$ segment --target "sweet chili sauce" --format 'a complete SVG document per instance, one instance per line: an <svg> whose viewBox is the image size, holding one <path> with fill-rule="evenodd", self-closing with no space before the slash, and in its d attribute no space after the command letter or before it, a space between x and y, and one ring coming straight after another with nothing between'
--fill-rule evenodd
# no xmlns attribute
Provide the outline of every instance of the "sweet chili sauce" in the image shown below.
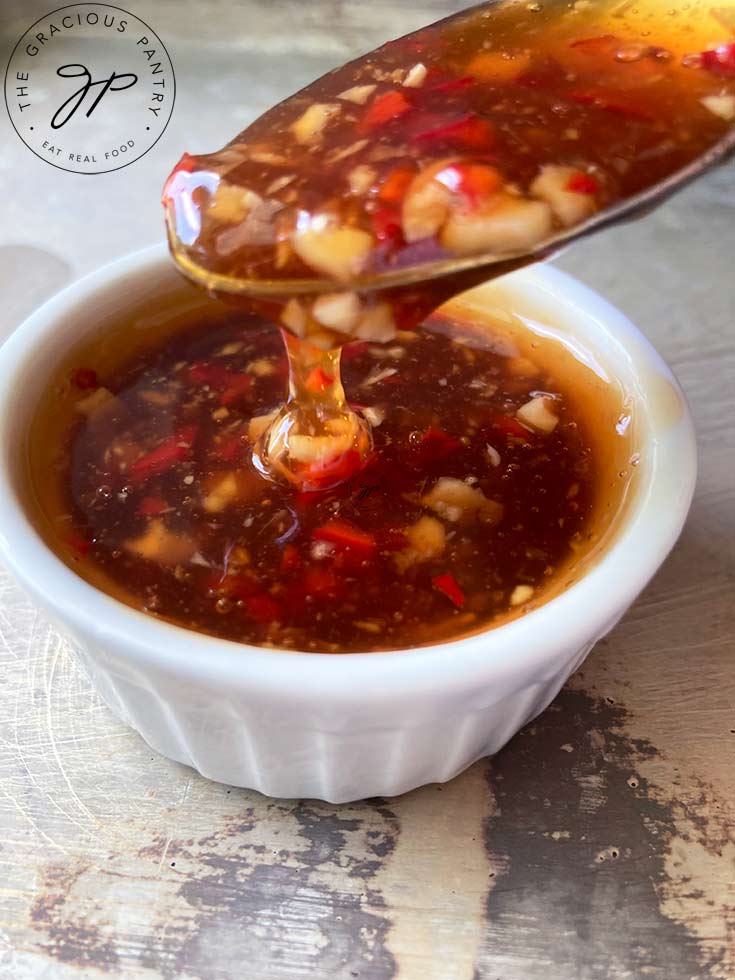
<svg viewBox="0 0 735 980"><path fill-rule="evenodd" d="M474 632L528 611L574 581L614 524L632 473L633 448L622 393L555 342L497 320L433 318L419 331L401 331L390 345L355 342L343 348L344 386L349 404L372 422L374 445L370 460L357 472L348 465L340 485L306 493L287 483L266 482L250 462L253 443L283 399L288 377L285 354L276 327L208 300L179 323L163 309L125 312L94 341L74 351L48 386L30 438L31 478L49 543L86 579L130 605L188 628L243 642L334 653L417 646ZM139 349L129 352L133 321Z"/></svg>
<svg viewBox="0 0 735 980"><path fill-rule="evenodd" d="M269 282L270 288L229 315L209 305L190 323L130 354L79 350L47 393L31 442L32 478L49 536L64 558L100 587L141 609L185 626L237 641L332 653L416 646L473 632L527 611L572 582L614 520L636 460L626 410L617 392L555 345L528 334L508 337L500 321L481 329L431 313L459 284L439 279L374 289L371 278L489 251L512 264L527 250L685 166L722 136L735 119L735 46L727 10L665 16L659 4L605 4L486 4L398 40L328 75L264 115L219 153L181 159L164 190L172 251L181 268L217 294L227 292L225 280ZM296 278L300 290L281 295L278 284ZM274 323L287 334L288 363Z"/></svg>

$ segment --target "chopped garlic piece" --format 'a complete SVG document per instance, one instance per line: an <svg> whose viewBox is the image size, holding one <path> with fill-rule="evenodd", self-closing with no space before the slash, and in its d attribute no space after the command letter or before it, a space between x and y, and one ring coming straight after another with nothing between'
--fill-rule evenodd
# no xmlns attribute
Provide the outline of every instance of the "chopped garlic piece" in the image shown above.
<svg viewBox="0 0 735 980"><path fill-rule="evenodd" d="M384 409L376 406L367 406L362 409L362 413L372 427L379 427L385 419L386 413Z"/></svg>
<svg viewBox="0 0 735 980"><path fill-rule="evenodd" d="M258 358L248 364L246 370L251 373L259 377L263 377L273 375L276 369L272 361L266 358Z"/></svg>
<svg viewBox="0 0 735 980"><path fill-rule="evenodd" d="M296 232L292 240L293 248L303 261L318 272L325 274L338 281L348 281L361 272L373 245L373 237L368 233L356 228L326 228L309 228L311 229Z"/></svg>
<svg viewBox="0 0 735 980"><path fill-rule="evenodd" d="M362 305L358 296L355 292L349 292L326 293L319 296L314 302L312 308L312 315L320 324L342 333L349 334L358 323L362 309Z"/></svg>
<svg viewBox="0 0 735 980"><path fill-rule="evenodd" d="M553 403L553 399L544 395L538 395L522 406L516 411L516 417L523 423L539 431L546 433L552 432L558 423L558 416L551 411L549 407Z"/></svg>
<svg viewBox="0 0 735 980"><path fill-rule="evenodd" d="M237 478L235 472L230 472L218 477L217 481L212 487L203 499L202 504L205 510L209 513L218 513L225 509L231 502L237 498L239 494L239 490Z"/></svg>
<svg viewBox="0 0 735 980"><path fill-rule="evenodd" d="M355 336L360 339L373 342L384 343L395 339L396 329L390 304L386 303L378 303L364 311L355 331Z"/></svg>
<svg viewBox="0 0 735 980"><path fill-rule="evenodd" d="M294 180L296 175L291 174L289 175L284 175L273 180L266 189L266 194L269 196L276 193L281 190Z"/></svg>
<svg viewBox="0 0 735 980"><path fill-rule="evenodd" d="M502 516L503 508L501 504L487 498L481 490L471 486L459 479L443 476L422 499L422 503L450 521L456 522L466 516L481 512L486 519L496 521Z"/></svg>
<svg viewBox="0 0 735 980"><path fill-rule="evenodd" d="M334 349L335 343L333 335L324 331L317 331L309 333L307 337L309 344L321 350L326 351Z"/></svg>
<svg viewBox="0 0 735 980"><path fill-rule="evenodd" d="M303 145L317 142L321 137L323 131L331 119L341 112L341 108L338 104L330 103L313 103L305 111L290 127L297 141Z"/></svg>
<svg viewBox="0 0 735 980"><path fill-rule="evenodd" d="M405 534L412 549L423 559L429 559L437 556L442 553L446 545L446 536L444 527L438 519L425 514L413 525L406 530Z"/></svg>
<svg viewBox="0 0 735 980"><path fill-rule="evenodd" d="M253 208L262 202L262 198L256 193L245 188L230 184L222 180L218 185L207 207L208 216L224 224L236 224L244 220Z"/></svg>
<svg viewBox="0 0 735 980"><path fill-rule="evenodd" d="M364 387L367 387L380 382L387 378L397 374L397 369L390 367L381 369L377 368L372 369L360 385Z"/></svg>
<svg viewBox="0 0 735 980"><path fill-rule="evenodd" d="M351 144L332 151L326 156L325 161L327 164L332 165L362 150L369 142L365 139L360 139Z"/></svg>
<svg viewBox="0 0 735 980"><path fill-rule="evenodd" d="M154 389L147 389L139 393L139 397L148 403L160 406L164 406L170 404L173 400L173 393L169 390L162 391Z"/></svg>
<svg viewBox="0 0 735 980"><path fill-rule="evenodd" d="M402 228L405 239L409 243L436 235L443 225L449 213L451 201L451 192L443 185L434 180L434 175L445 167L445 161L419 173L413 180L407 189L402 205Z"/></svg>
<svg viewBox="0 0 735 980"><path fill-rule="evenodd" d="M501 51L480 51L469 63L466 67L467 74L484 81L509 81L525 71L531 60L531 51L509 55Z"/></svg>
<svg viewBox="0 0 735 980"><path fill-rule="evenodd" d="M308 464L322 463L341 455L351 449L353 444L352 434L321 436L300 435L294 434L290 435L288 441L288 450L290 458L297 462Z"/></svg>
<svg viewBox="0 0 735 980"><path fill-rule="evenodd" d="M526 357L520 356L509 358L507 362L507 367L510 373L519 377L533 377L539 374L539 369L535 363Z"/></svg>
<svg viewBox="0 0 735 980"><path fill-rule="evenodd" d="M517 606L527 603L532 597L534 593L533 587L523 584L515 587L510 597L510 606Z"/></svg>
<svg viewBox="0 0 735 980"><path fill-rule="evenodd" d="M308 320L307 315L301 303L295 297L288 301L281 314L280 319L282 324L298 337L303 338L306 331Z"/></svg>
<svg viewBox="0 0 735 980"><path fill-rule="evenodd" d="M501 462L501 457L499 453L493 446L488 443L486 446L486 451L490 462L493 467L499 466Z"/></svg>
<svg viewBox="0 0 735 980"><path fill-rule="evenodd" d="M593 195L566 189L570 181L581 173L579 168L560 165L545 165L530 186L531 194L549 204L556 218L566 226L577 224L592 214L596 209L596 203Z"/></svg>
<svg viewBox="0 0 735 980"><path fill-rule="evenodd" d="M358 628L364 631L379 634L383 628L382 624L378 621L372 620L355 620L354 625Z"/></svg>
<svg viewBox="0 0 735 980"><path fill-rule="evenodd" d="M396 554L395 559L398 570L402 573L411 566L419 562L429 560L439 555L444 551L446 544L446 537L444 526L435 518L425 514L414 524L404 531L408 542L408 547Z"/></svg>
<svg viewBox="0 0 735 980"><path fill-rule="evenodd" d="M311 546L310 552L313 559L318 560L323 560L330 557L334 552L334 548L329 542L323 541L314 541Z"/></svg>
<svg viewBox="0 0 735 980"><path fill-rule="evenodd" d="M75 410L89 417L95 413L101 408L115 399L113 393L104 387L99 387L93 392L75 403Z"/></svg>
<svg viewBox="0 0 735 980"><path fill-rule="evenodd" d="M403 86L416 88L422 86L427 76L427 69L425 65L421 63L417 63L409 70L403 82Z"/></svg>
<svg viewBox="0 0 735 980"><path fill-rule="evenodd" d="M262 150L254 150L249 153L249 159L254 162L270 165L280 166L287 165L290 161L284 156L264 149Z"/></svg>
<svg viewBox="0 0 735 980"><path fill-rule="evenodd" d="M462 208L451 213L440 235L442 245L455 254L466 255L485 251L501 253L521 251L531 248L549 236L552 230L552 217L550 208L546 203L524 199L502 192L492 196L481 209L469 211Z"/></svg>
<svg viewBox="0 0 735 980"><path fill-rule="evenodd" d="M166 528L165 524L159 519L152 519L145 532L139 537L128 541L125 545L126 550L143 558L171 565L187 561L195 551L195 547L189 539L175 534Z"/></svg>
<svg viewBox="0 0 735 980"><path fill-rule="evenodd" d="M700 99L701 104L713 114L727 121L731 121L735 119L735 95L729 94L723 94L721 95L712 95L706 96Z"/></svg>
<svg viewBox="0 0 735 980"><path fill-rule="evenodd" d="M278 413L277 409L273 412L263 415L254 417L250 420L248 428L248 436L251 442L255 443L263 433L274 420Z"/></svg>
<svg viewBox="0 0 735 980"><path fill-rule="evenodd" d="M218 350L217 355L224 357L239 353L243 348L244 344L239 341L234 341L226 344Z"/></svg>
<svg viewBox="0 0 735 980"><path fill-rule="evenodd" d="M353 87L346 90L339 94L337 98L360 105L364 105L373 93L377 86L374 84L367 84Z"/></svg>
<svg viewBox="0 0 735 980"><path fill-rule="evenodd" d="M356 195L361 195L366 193L376 181L376 171L368 165L362 164L354 167L348 175L348 182L351 192Z"/></svg>

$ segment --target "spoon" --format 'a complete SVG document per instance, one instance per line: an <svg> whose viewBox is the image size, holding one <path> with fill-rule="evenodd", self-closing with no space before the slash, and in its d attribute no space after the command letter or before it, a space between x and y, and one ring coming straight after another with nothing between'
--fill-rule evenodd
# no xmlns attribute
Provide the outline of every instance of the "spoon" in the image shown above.
<svg viewBox="0 0 735 980"><path fill-rule="evenodd" d="M735 154L735 126L715 143L688 164L637 194L607 207L576 226L561 230L529 249L501 255L492 252L458 258L453 257L366 276L355 276L347 285L349 289L361 292L374 292L444 280L439 302L481 282L504 275L533 262L548 260L558 255L574 243L599 231L646 216L687 185L716 166L727 163ZM171 249L179 270L192 282L214 293L240 297L264 298L312 295L333 291L337 287L333 280L313 278L249 279L209 271L179 248L172 239Z"/></svg>
<svg viewBox="0 0 735 980"><path fill-rule="evenodd" d="M581 12L566 3L526 4L490 0L388 44L327 75L265 113L221 151L196 158L185 156L170 177L164 196L172 254L182 272L194 282L220 294L258 298L308 296L347 287L363 294L449 278L459 287L552 256L587 235L649 212L693 179L729 157L735 149L735 42L735 2L709 13L660 12L656 0L642 0L631 13L629 4L587 3ZM415 160L426 170L437 160L472 161L476 168L496 160L504 181L529 184L527 162L516 150L518 141L525 156L535 153L541 166L557 153L562 160L590 158L592 175L607 167L611 178L596 198L594 210L571 222L558 220L534 241L515 247L471 248L471 254L447 254L447 248L434 248L407 263L399 253L393 265L353 270L351 275L325 278L320 267L279 267L266 256L283 245L284 213L292 212L290 233L307 214L335 204L353 212L352 197L359 200L358 226L369 220L390 158ZM231 182L259 202L255 227L245 249L256 255L256 262L238 261L237 249L223 261L216 223L209 242L200 204L233 189ZM567 121L579 130L576 144L555 133L541 145L530 124L561 130ZM657 157L662 161L643 182L613 169L650 167ZM375 167L378 154L389 159L377 163L377 172L356 193L351 175ZM723 43L699 53L691 48L719 34ZM497 110L502 100L514 99L511 113ZM549 89L559 105L539 104ZM667 47L642 42L653 35ZM232 250L232 229L226 229L227 249ZM627 131L639 145L626 147ZM624 158L606 160L605 153Z"/></svg>

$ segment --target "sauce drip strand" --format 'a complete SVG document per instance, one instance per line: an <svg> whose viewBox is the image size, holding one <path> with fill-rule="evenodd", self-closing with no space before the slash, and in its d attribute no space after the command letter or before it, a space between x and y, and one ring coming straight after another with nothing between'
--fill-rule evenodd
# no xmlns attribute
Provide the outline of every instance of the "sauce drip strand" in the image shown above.
<svg viewBox="0 0 735 980"><path fill-rule="evenodd" d="M249 307L275 320L295 338L288 343L292 381L290 402L261 442L255 462L271 476L299 484L304 467L319 464L335 483L369 458L370 442L368 424L346 408L339 379L339 355L319 356L353 340L390 343L398 330L412 330L441 302L470 283L457 276L434 277L448 262L493 254L504 261L505 270L552 246L555 236L674 174L720 140L735 120L735 19L730 9L663 12L657 3L615 4L585 1L569 4L486 3L392 42L332 72L265 113L217 153L183 157L168 179L163 195L172 252L181 270L216 294L238 293L248 283Z"/></svg>

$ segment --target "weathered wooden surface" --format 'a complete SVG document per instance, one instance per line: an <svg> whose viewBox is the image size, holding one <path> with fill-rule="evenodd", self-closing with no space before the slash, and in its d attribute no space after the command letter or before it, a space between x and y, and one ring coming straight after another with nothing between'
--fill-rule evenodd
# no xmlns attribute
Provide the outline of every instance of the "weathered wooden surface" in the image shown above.
<svg viewBox="0 0 735 980"><path fill-rule="evenodd" d="M450 784L425 788L403 797L344 806L277 801L210 783L155 755L105 709L55 633L0 571L0 980L99 978L209 980L389 980L731 980L735 975L735 684L733 672L734 466L733 446L735 175L722 169L649 219L583 245L560 263L611 298L642 325L676 370L691 400L699 429L701 475L694 507L681 541L663 569L619 627L600 645L551 708L492 761L481 762ZM180 150L215 146L258 110L348 55L463 4L425 0L415 4L349 0L174 3L137 0L133 8L165 38L177 72L179 96L171 125L154 152L120 173L89 178L58 172L32 156L0 120L0 281L5 333L48 294L101 262L161 237L156 201L162 176ZM53 6L6 0L0 11L4 56L27 24Z"/></svg>

